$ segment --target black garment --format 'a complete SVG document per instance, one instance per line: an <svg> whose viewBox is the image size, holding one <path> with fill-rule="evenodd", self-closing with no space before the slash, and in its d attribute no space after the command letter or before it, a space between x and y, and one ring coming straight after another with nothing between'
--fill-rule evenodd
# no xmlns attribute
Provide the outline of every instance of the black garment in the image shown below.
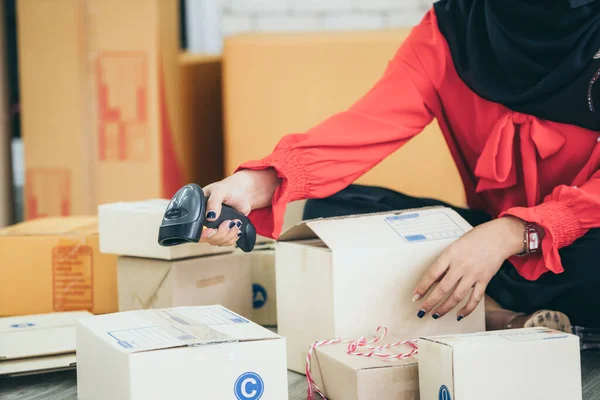
<svg viewBox="0 0 600 400"><path fill-rule="evenodd" d="M592 229L584 236L571 245L559 250L565 272L561 274L546 273L536 281L529 281L521 277L513 266L507 260L488 286L486 293L505 308L518 312L530 313L544 309L549 309L563 312L569 316L573 324L593 328L600 327L600 229ZM304 219L308 219L398 210L434 206L442 206L451 207L473 226L482 224L493 219L485 212L454 207L438 200L414 198L384 188L356 185L352 185L342 191L325 199L309 200L305 206Z"/></svg>
<svg viewBox="0 0 600 400"><path fill-rule="evenodd" d="M447 40L454 65L459 76L475 93L487 100L504 105L513 110L553 121L575 125L600 131L600 92L598 80L600 76L600 59L593 58L600 51L600 1L574 0L440 0L434 6L440 31Z"/></svg>

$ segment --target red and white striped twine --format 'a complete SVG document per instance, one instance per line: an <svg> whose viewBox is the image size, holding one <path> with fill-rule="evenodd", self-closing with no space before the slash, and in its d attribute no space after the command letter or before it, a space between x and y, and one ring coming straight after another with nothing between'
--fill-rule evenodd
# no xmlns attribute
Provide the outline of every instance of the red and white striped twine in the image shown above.
<svg viewBox="0 0 600 400"><path fill-rule="evenodd" d="M369 346L382 340L388 334L388 328L384 326L378 326L375 337L371 340L366 340L363 336L356 340L345 340L343 341L339 338L315 342L310 348L306 360L306 365L305 369L308 386L308 400L314 400L315 391L322 399L326 399L324 394L313 380L310 369L311 360L314 352L317 347L340 343L348 343L347 354L356 356L369 357L375 357L385 359L402 359L412 357L418 354L418 346L416 340L408 340L396 342L390 344L377 346ZM381 353L380 351L394 347L408 345L411 349L409 352L396 354ZM358 351L358 347L364 347L368 351ZM383 331L380 336L376 336L382 329Z"/></svg>

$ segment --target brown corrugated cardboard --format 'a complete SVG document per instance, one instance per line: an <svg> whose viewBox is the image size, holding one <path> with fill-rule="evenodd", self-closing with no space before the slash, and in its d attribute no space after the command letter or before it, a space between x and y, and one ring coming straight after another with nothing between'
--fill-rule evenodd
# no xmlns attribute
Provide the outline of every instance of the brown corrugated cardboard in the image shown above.
<svg viewBox="0 0 600 400"><path fill-rule="evenodd" d="M92 316L90 312L82 311L76 312L67 312L0 318L0 375L16 376L26 374L40 373L75 368L75 322L79 319Z"/></svg>
<svg viewBox="0 0 600 400"><path fill-rule="evenodd" d="M2 251L2 264L4 268L0 268L0 316L8 316L47 313L58 311L88 310L96 314L113 312L117 310L116 256L100 254L99 248L96 217L54 217L34 220L6 228L0 230L0 247Z"/></svg>
<svg viewBox="0 0 600 400"><path fill-rule="evenodd" d="M285 339L220 306L174 308L159 310L140 310L93 317L80 321L77 326L77 379L79 400L216 399L288 400L287 375L285 365Z"/></svg>
<svg viewBox="0 0 600 400"><path fill-rule="evenodd" d="M416 337L429 334L477 332L485 329L483 303L468 317L459 322L452 312L436 321L432 318L417 319L419 305L412 302L413 290L426 271L446 247L472 227L451 208L436 207L377 214L307 221L283 234L276 245L276 277L278 332L286 337L288 348L288 369L302 373L308 346L318 340L340 337L350 339L362 336L371 336L379 325L385 325L398 337Z"/></svg>
<svg viewBox="0 0 600 400"><path fill-rule="evenodd" d="M26 217L93 213L99 204L117 201L129 201L160 197L169 198L189 179L205 182L220 176L219 147L210 159L203 151L221 140L221 123L218 60L185 59L180 66L178 0L123 1L115 0L67 0L56 2L41 0L22 0L18 2L20 63L26 172ZM200 123L207 128L197 132ZM190 112L197 105L194 116Z"/></svg>
<svg viewBox="0 0 600 400"><path fill-rule="evenodd" d="M240 252L234 254L191 258L183 260L171 261L129 257L119 257L118 264L119 311L220 304L249 319L252 315L251 270L251 256Z"/></svg>
<svg viewBox="0 0 600 400"><path fill-rule="evenodd" d="M225 148L226 174L232 173L242 162L267 156L282 136L286 134L306 131L332 115L347 108L366 93L382 75L388 63L410 30L390 30L388 31L308 33L252 33L233 36L226 39L224 51ZM464 190L457 170L438 125L434 122L419 135L360 179L359 183L383 186L416 196L434 197L459 205L464 204ZM422 165L425 158L428 165L415 173L415 166Z"/></svg>
<svg viewBox="0 0 600 400"><path fill-rule="evenodd" d="M5 20L5 7L0 7L0 40L0 228L12 223L13 215L12 205L13 201L12 195L13 181L12 183L10 148L12 134L9 121L8 87L6 61L5 31L6 33Z"/></svg>
<svg viewBox="0 0 600 400"><path fill-rule="evenodd" d="M374 357L370 358L347 354L348 343L339 343L316 348L311 363L311 374L316 384L329 400L419 400L419 387L417 357L413 357L401 359L386 359ZM408 353L411 349L407 346L398 346L387 350L378 350L378 353L389 354ZM376 345L390 344L401 339L386 338Z"/></svg>
<svg viewBox="0 0 600 400"><path fill-rule="evenodd" d="M137 202L121 202L101 205L98 210L100 241L100 252L111 254L171 260L203 255L227 253L234 251L234 246L225 247L213 246L206 243L189 243L176 246L165 247L158 244L158 233L169 199L153 199Z"/></svg>
<svg viewBox="0 0 600 400"><path fill-rule="evenodd" d="M273 249L266 249L264 250L256 249L246 256L250 258L252 274L252 289L253 295L252 304L253 308L252 313L252 321L260 325L267 326L277 326L277 320L275 270L275 253Z"/></svg>
<svg viewBox="0 0 600 400"><path fill-rule="evenodd" d="M484 332L471 334L424 337L419 340L419 386L422 400L454 399L459 400L500 400L561 399L582 400L580 348L578 336L543 328L529 328L500 331Z"/></svg>

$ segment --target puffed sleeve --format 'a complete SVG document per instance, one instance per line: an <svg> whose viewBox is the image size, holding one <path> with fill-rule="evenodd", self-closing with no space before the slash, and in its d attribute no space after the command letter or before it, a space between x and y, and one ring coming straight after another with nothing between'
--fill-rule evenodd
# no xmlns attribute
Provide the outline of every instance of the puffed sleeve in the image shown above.
<svg viewBox="0 0 600 400"><path fill-rule="evenodd" d="M441 54L442 44L436 32L437 28L432 10L412 31L388 65L382 77L363 97L347 110L334 115L306 132L284 136L271 154L260 160L246 162L239 168L258 170L274 167L282 181L274 196L270 207L253 211L250 216L260 235L276 238L280 233L287 203L302 199L327 197L345 188L424 129L434 118L426 99L435 98L436 84L441 82L444 69Z"/></svg>

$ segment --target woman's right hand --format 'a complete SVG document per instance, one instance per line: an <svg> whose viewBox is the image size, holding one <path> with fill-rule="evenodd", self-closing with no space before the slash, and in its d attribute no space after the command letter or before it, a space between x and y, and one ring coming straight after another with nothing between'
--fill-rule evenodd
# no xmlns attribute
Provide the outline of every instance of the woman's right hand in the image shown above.
<svg viewBox="0 0 600 400"><path fill-rule="evenodd" d="M270 168L262 171L244 170L240 171L220 181L209 185L203 188L204 194L208 198L206 219L210 221L217 219L221 212L222 203L230 206L245 215L249 214L252 210L266 207L270 205L274 194L281 181L274 169ZM218 229L204 228L201 237L200 241L217 246L233 246L241 233L239 229L241 221L235 220L222 222Z"/></svg>

